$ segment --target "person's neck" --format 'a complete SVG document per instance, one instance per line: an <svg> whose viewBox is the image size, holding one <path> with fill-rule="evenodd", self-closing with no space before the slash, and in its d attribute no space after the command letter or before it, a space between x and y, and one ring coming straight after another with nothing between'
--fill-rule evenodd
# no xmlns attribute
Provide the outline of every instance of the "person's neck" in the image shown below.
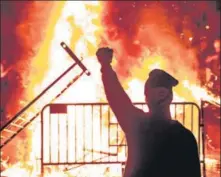
<svg viewBox="0 0 221 177"><path fill-rule="evenodd" d="M156 116L160 118L167 119L172 119L171 116L170 109L168 108L163 108L165 109L160 108L156 108L154 109L150 109L150 113L154 116Z"/></svg>

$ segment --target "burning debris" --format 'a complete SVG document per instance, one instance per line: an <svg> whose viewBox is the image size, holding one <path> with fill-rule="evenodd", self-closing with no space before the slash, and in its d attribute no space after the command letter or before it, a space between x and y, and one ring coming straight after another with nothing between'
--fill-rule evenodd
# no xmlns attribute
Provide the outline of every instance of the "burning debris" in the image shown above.
<svg viewBox="0 0 221 177"><path fill-rule="evenodd" d="M7 122L10 118L43 90L73 62L60 48L59 43L63 41L70 46L76 55L85 58L83 62L92 72L91 79L82 77L79 83L69 88L59 99L55 100L56 103L75 102L100 102L106 100L100 82L99 66L95 59L95 53L98 46L110 46L116 53L114 66L120 75L122 82L134 101L143 101L143 84L150 70L157 68L166 70L177 76L181 83L175 90L174 101L191 101L200 105L202 99L216 104L220 109L220 74L219 70L220 64L220 52L217 47L220 43L219 36L213 36L219 34L219 16L216 12L214 2L189 2L185 1L177 2L119 1L102 2L98 1L82 2L50 2L46 4L41 2L6 2L1 2L1 51L1 126ZM39 171L40 135L40 121L35 121L25 132L23 137L19 137L10 144L3 151L2 168L4 172L0 175L13 176L19 174L23 177L35 177ZM65 76L58 86L54 87L52 92L47 95L45 99L31 110L33 112L45 105L72 79L74 74L78 74L78 69ZM208 48L214 41L215 52L208 54L208 50L200 51L197 40L206 35L210 41L206 41ZM75 169L72 175L79 176L88 176L99 168L81 167ZM113 176L113 169L117 166L116 176L121 176L120 167L116 165L112 167L100 167L101 176ZM72 176L66 173L59 169L52 171L46 176ZM199 79L199 71L205 75L205 68L209 68L207 80ZM219 127L216 118L213 117L214 127ZM207 160L207 164L214 163L214 156L212 160ZM30 147L18 148L18 143L20 147L25 144ZM218 136L215 131L209 136ZM199 61L199 54L205 62ZM218 144L216 139L216 149L220 149ZM17 154L21 151L21 157ZM211 122L211 117L207 123ZM82 171L87 171L84 175Z"/></svg>

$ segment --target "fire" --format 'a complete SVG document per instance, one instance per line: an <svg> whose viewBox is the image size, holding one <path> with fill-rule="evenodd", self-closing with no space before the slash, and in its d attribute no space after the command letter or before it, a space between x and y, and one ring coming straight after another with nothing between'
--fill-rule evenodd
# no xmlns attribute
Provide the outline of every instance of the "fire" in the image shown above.
<svg viewBox="0 0 221 177"><path fill-rule="evenodd" d="M205 100L209 102L214 103L218 105L220 105L220 97L214 95L208 92L206 89L196 85L192 84L190 84L188 80L184 80L183 83L184 87L192 91L192 93L196 100L197 101L199 102L201 100Z"/></svg>
<svg viewBox="0 0 221 177"><path fill-rule="evenodd" d="M8 169L1 174L2 176L6 175L4 176L11 177L15 177L13 176L21 177L28 176L26 177L30 176L28 170L24 168L21 168L17 163L16 165Z"/></svg>
<svg viewBox="0 0 221 177"><path fill-rule="evenodd" d="M68 2L58 1L55 5L48 28L48 33L38 54L33 60L33 70L40 71L29 76L32 81L27 90L27 97L34 97L50 83L54 80L66 69L70 66L73 62L61 48L59 44L62 40L70 47L78 57L84 58L83 62L92 73L90 77L85 76L81 77L80 81L69 88L59 99L54 101L58 103L77 102L97 102L106 99L102 87L100 77L100 67L95 57L95 53L101 42L103 28L101 24L102 2L98 1L66 1ZM141 66L132 68L133 76L124 82L124 86L133 101L138 102L144 102L143 89L144 83L149 71L155 68L169 69L167 61L159 54L146 57L142 62ZM32 132L32 150L30 153L30 162L28 163L32 168L23 167L20 163L8 168L1 174L10 177L18 176L27 177L37 177L39 174L40 143L40 123L38 119L30 128ZM45 177L63 177L76 175L77 176L102 176L113 176L120 177L122 174L122 165L112 165L106 166L93 166L95 167L84 166L65 172L64 168L48 170ZM200 104L201 99L203 99L220 104L220 98L210 95L206 89L200 87L188 80L181 80L180 86L175 90L174 101L192 101ZM80 69L72 71L63 78L53 89L33 110L41 108L46 104L66 86L75 75L79 73ZM106 152L108 148L97 146L93 149ZM56 136L54 136L52 146L57 148ZM75 154L79 159L81 155L71 152L67 155L71 157ZM60 135L64 138L67 132L64 128ZM55 161L58 157L54 151L53 161ZM67 154L61 154L61 160L64 160ZM123 151L119 153L122 159L126 159L123 154ZM53 129L55 135L58 133L54 124ZM182 94L187 91L192 94L186 95ZM90 117L89 111L86 116ZM186 72L186 74L191 75L191 73ZM104 138L108 135L104 133ZM79 142L79 148L81 146L81 142ZM47 59L48 65L45 64ZM65 145L61 148L65 149ZM83 129L83 126L78 129Z"/></svg>

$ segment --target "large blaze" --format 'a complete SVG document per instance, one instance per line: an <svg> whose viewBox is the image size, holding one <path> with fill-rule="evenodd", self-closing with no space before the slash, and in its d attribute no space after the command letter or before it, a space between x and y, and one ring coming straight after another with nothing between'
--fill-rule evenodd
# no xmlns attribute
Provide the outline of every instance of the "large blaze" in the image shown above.
<svg viewBox="0 0 221 177"><path fill-rule="evenodd" d="M92 75L88 77L84 75L57 99L52 103L73 103L102 102L106 101L100 76L100 66L96 59L95 54L98 47L108 46L112 47L115 53L114 66L124 87L132 100L135 102L144 102L143 88L149 72L153 69L158 68L168 71L178 79L180 83L174 90L174 102L194 102L200 106L202 100L214 103L220 106L220 96L212 93L205 87L201 85L198 76L199 69L196 51L190 47L186 47L185 42L181 40L174 26L170 24L169 14L165 9L167 3L164 7L157 3L151 3L143 1L138 2L110 1L112 2L98 1L55 1L51 9L44 39L41 43L39 50L29 63L30 72L25 74L23 83L28 83L25 88L24 94L27 101L35 97L63 72L74 62L61 47L60 44L63 40L70 47L79 58L83 58L83 62L87 68L91 71ZM13 164L12 165L7 157L8 150L0 152L2 156L5 152L4 158L1 163L3 170L0 175L10 177L37 177L40 173L40 141L41 137L40 116L26 130L27 138L28 152L21 152L28 157ZM64 172L64 167L58 167L47 170L46 177L65 177L69 176L106 177L120 177L122 174L121 165L113 164L115 165L103 165L83 166ZM54 98L81 70L77 68L68 73L65 77L46 94L41 101L34 105L29 114L29 116L40 110ZM56 120L52 126L53 140L50 144L58 149L56 139L57 131ZM81 154L76 154L70 150L69 154L64 153L60 155L61 161L65 159L68 154L69 159L74 156L81 158ZM107 152L109 150L104 146L100 147L96 140L93 147L95 151ZM192 40L193 34L189 31L183 31L189 40ZM218 161L212 159L207 159L208 166L212 165ZM61 137L65 137L67 131L64 127L60 133ZM81 149L82 143L80 140L77 144L72 145L70 141L68 146L79 146ZM77 128L78 134L81 134L81 130L86 128L82 126ZM108 135L104 129L103 140L107 139ZM120 153L121 159L125 160L123 149ZM55 151L52 160L56 161L58 157ZM65 152L65 146L68 145L64 143L63 147L59 147ZM49 137L45 137L45 143L49 142ZM90 112L87 112L85 117L90 117ZM71 125L74 125L74 120L69 120ZM132 9L130 13L127 13L128 9ZM86 147L90 148L90 141ZM91 129L87 129L87 135ZM61 128L64 123L60 122ZM45 126L49 126L46 121Z"/></svg>

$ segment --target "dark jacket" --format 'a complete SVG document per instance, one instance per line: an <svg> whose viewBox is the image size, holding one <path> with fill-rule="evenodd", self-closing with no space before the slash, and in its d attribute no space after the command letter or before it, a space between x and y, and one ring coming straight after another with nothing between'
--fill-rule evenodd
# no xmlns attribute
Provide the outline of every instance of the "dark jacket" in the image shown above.
<svg viewBox="0 0 221 177"><path fill-rule="evenodd" d="M124 177L200 177L200 167L197 144L193 134L182 125L176 121L163 119L162 117L158 117L152 116L135 107L134 106L122 87L115 73L109 65L102 69L102 78L107 99L109 104L126 136L128 147L128 157Z"/></svg>

